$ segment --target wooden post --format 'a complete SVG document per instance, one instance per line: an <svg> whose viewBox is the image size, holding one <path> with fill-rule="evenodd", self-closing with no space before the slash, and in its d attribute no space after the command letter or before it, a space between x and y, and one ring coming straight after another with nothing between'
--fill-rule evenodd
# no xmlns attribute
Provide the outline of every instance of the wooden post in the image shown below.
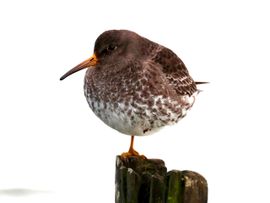
<svg viewBox="0 0 270 203"><path fill-rule="evenodd" d="M144 159L140 157L131 157L124 159L117 155L116 160L116 175L115 184L116 182L115 199L115 203L207 203L207 194L208 192L206 180L198 173L190 171L180 171L174 170L167 172L167 169L163 160L157 159Z"/></svg>

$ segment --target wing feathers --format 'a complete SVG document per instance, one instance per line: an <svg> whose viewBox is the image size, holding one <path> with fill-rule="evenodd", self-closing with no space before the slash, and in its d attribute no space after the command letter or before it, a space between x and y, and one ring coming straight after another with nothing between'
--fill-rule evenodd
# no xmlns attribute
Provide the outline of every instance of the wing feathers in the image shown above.
<svg viewBox="0 0 270 203"><path fill-rule="evenodd" d="M169 49L162 46L159 46L155 55L152 59L153 63L159 64L162 69L162 71L165 75L169 84L173 87L177 94L182 95L190 95L190 96L195 92L197 91L196 83L194 81L189 74L189 73L186 67L180 58L174 53Z"/></svg>

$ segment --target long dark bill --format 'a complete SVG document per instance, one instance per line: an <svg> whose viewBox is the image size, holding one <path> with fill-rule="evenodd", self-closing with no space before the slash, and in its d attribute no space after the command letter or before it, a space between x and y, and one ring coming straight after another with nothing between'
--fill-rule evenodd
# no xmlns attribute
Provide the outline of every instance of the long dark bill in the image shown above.
<svg viewBox="0 0 270 203"><path fill-rule="evenodd" d="M88 59L79 64L70 70L61 77L60 80L64 80L67 77L73 74L74 73L79 71L85 68L88 68L96 65L97 63L97 58L95 54L92 55L94 56L92 56Z"/></svg>

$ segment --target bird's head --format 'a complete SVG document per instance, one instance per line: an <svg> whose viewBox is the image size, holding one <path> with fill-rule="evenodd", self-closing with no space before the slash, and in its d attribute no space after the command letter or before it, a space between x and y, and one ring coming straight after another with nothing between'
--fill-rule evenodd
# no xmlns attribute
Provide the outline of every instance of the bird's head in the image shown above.
<svg viewBox="0 0 270 203"><path fill-rule="evenodd" d="M118 63L117 59L118 60L130 58L139 56L139 45L138 40L140 36L133 32L126 30L110 30L102 33L96 40L94 50L94 54L89 58L76 66L63 75L59 80L62 80L74 73L85 68L94 68L98 64L102 65L103 64L113 64Z"/></svg>

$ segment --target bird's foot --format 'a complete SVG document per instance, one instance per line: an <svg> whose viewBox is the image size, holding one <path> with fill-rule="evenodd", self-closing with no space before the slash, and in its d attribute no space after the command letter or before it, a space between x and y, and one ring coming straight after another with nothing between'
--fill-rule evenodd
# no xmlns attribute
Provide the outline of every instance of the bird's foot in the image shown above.
<svg viewBox="0 0 270 203"><path fill-rule="evenodd" d="M143 159L147 159L144 155L140 155L138 152L133 149L129 149L129 151L127 152L122 153L121 156L122 159L128 159L130 157L135 157L133 156L138 157L139 157Z"/></svg>
<svg viewBox="0 0 270 203"><path fill-rule="evenodd" d="M145 160L146 159L147 159L144 155L140 155L136 150L134 150L133 146L134 140L134 136L131 136L131 141L129 151L127 152L122 153L121 156L122 159L128 159L130 157L138 157Z"/></svg>

